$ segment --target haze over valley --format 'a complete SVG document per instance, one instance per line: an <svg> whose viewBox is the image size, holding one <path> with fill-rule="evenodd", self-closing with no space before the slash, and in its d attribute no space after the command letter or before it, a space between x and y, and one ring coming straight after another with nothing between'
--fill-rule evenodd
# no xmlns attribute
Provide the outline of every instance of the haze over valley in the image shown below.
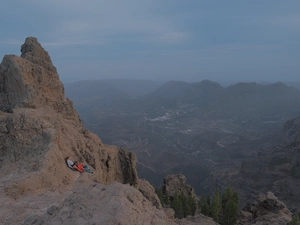
<svg viewBox="0 0 300 225"><path fill-rule="evenodd" d="M0 208L0 223L5 225L14 224L32 225L37 224L105 224L194 225L198 224L211 225L254 224L265 220L269 224L285 225L299 209L299 188L300 166L298 149L300 144L299 136L300 120L296 118L285 121L299 113L299 90L279 82L273 84L239 83L225 88L215 82L205 80L195 83L172 81L166 83L138 80L123 80L85 81L63 85L48 53L34 37L27 37L21 48L21 56L5 55L0 66L0 159L1 163ZM65 90L74 101L82 116L75 110L73 102L65 96ZM106 143L89 130L88 126L101 134ZM209 203L209 196L213 196L213 202ZM124 148L134 149L135 153ZM279 130L283 124L283 133ZM288 207L277 196L285 201Z"/></svg>
<svg viewBox="0 0 300 225"><path fill-rule="evenodd" d="M232 0L163 0L97 1L67 0L29 1L2 1L0 12L0 55L4 57L0 65L0 193L0 224L45 225L95 224L106 225L285 225L300 225L300 16L300 0L263 0L240 1Z"/></svg>
<svg viewBox="0 0 300 225"><path fill-rule="evenodd" d="M140 177L145 178L155 185L160 186L164 176L169 173L181 173L185 175L198 194L208 193L212 194L216 188L225 186L229 184L240 190L245 201L257 192L265 190L264 182L250 191L241 185L249 176L244 177L241 173L243 165L254 164L265 171L265 167L270 167L270 162L260 165L264 157L270 160L274 155L274 148L282 144L285 139L283 128L286 121L300 115L300 90L280 82L270 84L244 83L239 83L224 87L217 83L207 80L194 83L189 83L177 81L170 81L162 84L157 82L136 80L92 80L65 84L67 96L73 100L76 108L85 124L88 128L100 136L103 142L120 146L135 152L137 156L137 168Z"/></svg>

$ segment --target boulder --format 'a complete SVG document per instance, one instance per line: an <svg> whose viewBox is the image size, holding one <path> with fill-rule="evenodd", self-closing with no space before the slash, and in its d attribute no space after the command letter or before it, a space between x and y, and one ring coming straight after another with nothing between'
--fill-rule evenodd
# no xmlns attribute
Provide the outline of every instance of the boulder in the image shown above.
<svg viewBox="0 0 300 225"><path fill-rule="evenodd" d="M170 196L171 198L174 197L175 193L183 193L187 196L191 196L198 200L198 198L194 190L190 185L186 184L186 177L182 174L167 174L164 178L164 183L162 187L162 190L164 194Z"/></svg>
<svg viewBox="0 0 300 225"><path fill-rule="evenodd" d="M286 225L292 218L292 214L287 208L285 204L281 201L279 201L277 197L271 192L267 192L267 194L260 194L257 200L253 202L247 204L240 213L240 217L237 224L252 225L252 224L261 225L265 224L282 225Z"/></svg>

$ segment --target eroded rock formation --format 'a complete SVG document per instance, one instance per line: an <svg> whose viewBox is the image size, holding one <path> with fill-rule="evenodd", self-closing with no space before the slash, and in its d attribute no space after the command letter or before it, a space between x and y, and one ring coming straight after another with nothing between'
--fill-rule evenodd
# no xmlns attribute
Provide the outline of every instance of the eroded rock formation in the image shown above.
<svg viewBox="0 0 300 225"><path fill-rule="evenodd" d="M22 56L6 55L0 65L0 203L0 223L5 225L12 224L60 224L64 225L71 224L133 224L155 225L198 224L199 220L203 220L204 224L215 224L211 219L199 217L196 222L190 219L185 223L181 220L174 219L174 211L170 209L163 210L152 186L147 181L138 179L135 154L119 147L103 144L99 137L85 129L71 101L64 96L64 88L49 55L38 42L36 38L29 37L21 48ZM74 172L65 165L65 156L69 156L74 160L89 164L94 174Z"/></svg>
<svg viewBox="0 0 300 225"><path fill-rule="evenodd" d="M247 204L240 213L240 219L238 224L248 225L257 224L255 225L265 224L282 225L286 225L292 218L292 213L287 209L285 204L278 199L272 192L268 192L266 195L260 194L257 200L253 202Z"/></svg>
<svg viewBox="0 0 300 225"><path fill-rule="evenodd" d="M106 145L94 134L85 129L71 101L65 98L63 86L48 54L38 42L36 38L27 38L21 48L22 56L8 55L4 57L0 67L0 167L2 171L0 175L1 183L1 194L17 199L31 195L37 195L47 191L64 191L72 186L80 175L66 167L64 160L65 156L70 156L74 160L89 164L95 172L93 175L84 174L86 180L91 180L107 184L117 181L125 184L136 185L138 180L135 164L136 159L134 154L119 147Z"/></svg>
<svg viewBox="0 0 300 225"><path fill-rule="evenodd" d="M193 187L189 186L191 185L186 184L186 177L182 174L167 174L164 178L164 183L162 189L164 193L172 198L175 195L176 191L179 195L179 193L183 193L187 196L191 196L195 198L195 199L199 199L198 198L194 191Z"/></svg>

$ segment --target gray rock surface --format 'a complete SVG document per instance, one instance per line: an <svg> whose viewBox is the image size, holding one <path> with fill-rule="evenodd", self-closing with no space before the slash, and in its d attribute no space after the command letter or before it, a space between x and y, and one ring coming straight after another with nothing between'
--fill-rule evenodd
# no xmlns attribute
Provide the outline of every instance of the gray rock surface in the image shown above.
<svg viewBox="0 0 300 225"><path fill-rule="evenodd" d="M95 184L82 184L78 183L73 188L72 193L59 204L55 205L49 205L46 212L42 215L32 215L26 218L23 225L42 224L64 225L79 224L98 224L113 225L118 224L122 225L133 224L158 225L171 224L177 224L167 218L166 214L162 210L158 210L154 205L143 196L141 192L129 185L123 185L117 182L109 185Z"/></svg>

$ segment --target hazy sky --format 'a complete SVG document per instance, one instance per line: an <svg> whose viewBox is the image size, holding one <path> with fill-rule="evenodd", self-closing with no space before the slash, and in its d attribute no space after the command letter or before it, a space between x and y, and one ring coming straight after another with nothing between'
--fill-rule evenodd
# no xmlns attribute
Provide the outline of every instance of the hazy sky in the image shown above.
<svg viewBox="0 0 300 225"><path fill-rule="evenodd" d="M20 55L20 47L27 36L35 36L49 53L63 81L111 78L199 81L203 79L210 79L216 81L296 81L300 81L300 0L9 0L1 3L0 14L0 56L7 54L15 54Z"/></svg>

